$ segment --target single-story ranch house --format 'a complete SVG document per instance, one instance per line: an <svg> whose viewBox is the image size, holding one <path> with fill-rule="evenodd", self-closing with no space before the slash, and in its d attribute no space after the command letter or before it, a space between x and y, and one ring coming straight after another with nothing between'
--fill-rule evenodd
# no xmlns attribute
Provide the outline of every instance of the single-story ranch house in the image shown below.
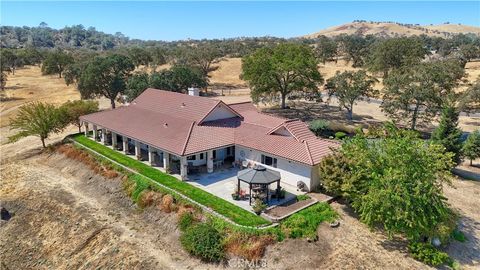
<svg viewBox="0 0 480 270"><path fill-rule="evenodd" d="M227 105L223 101L198 96L198 89L189 89L189 95L154 89L147 89L127 106L85 115L80 118L85 128L85 135L90 135L89 128L93 128L93 137L127 154L134 153L138 159L146 160L153 166L162 167L165 171L175 174L180 174L181 179L188 180L190 175L198 173L213 173L218 168L225 166L249 167L260 164L267 168L281 172L281 183L295 188L300 184L310 190L319 184L317 166L323 158L332 152L332 147L338 147L338 143L330 140L318 138L310 131L306 124L299 120L289 120L260 113L252 103L248 102Z"/></svg>

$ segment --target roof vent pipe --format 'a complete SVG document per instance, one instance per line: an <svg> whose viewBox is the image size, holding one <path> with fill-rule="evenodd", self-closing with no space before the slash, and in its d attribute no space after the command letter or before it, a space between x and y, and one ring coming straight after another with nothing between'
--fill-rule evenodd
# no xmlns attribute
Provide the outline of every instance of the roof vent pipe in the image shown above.
<svg viewBox="0 0 480 270"><path fill-rule="evenodd" d="M193 96L199 96L199 88L191 87L189 88L188 89L188 95Z"/></svg>

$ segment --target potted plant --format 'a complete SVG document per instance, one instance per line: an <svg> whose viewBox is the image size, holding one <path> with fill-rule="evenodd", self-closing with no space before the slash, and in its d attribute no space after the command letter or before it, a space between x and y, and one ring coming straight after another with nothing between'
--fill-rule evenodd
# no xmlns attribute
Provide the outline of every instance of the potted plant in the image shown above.
<svg viewBox="0 0 480 270"><path fill-rule="evenodd" d="M240 196L237 189L235 188L232 194L231 195L233 200L239 200L240 198Z"/></svg>
<svg viewBox="0 0 480 270"><path fill-rule="evenodd" d="M282 199L284 199L286 194L286 192L282 187L280 191L278 194L278 198L277 197L277 193L275 190L272 194L272 198Z"/></svg>
<svg viewBox="0 0 480 270"><path fill-rule="evenodd" d="M254 211L257 215L260 215L267 207L267 206L263 201L263 200L257 198L256 200L255 198L254 205L252 207Z"/></svg>

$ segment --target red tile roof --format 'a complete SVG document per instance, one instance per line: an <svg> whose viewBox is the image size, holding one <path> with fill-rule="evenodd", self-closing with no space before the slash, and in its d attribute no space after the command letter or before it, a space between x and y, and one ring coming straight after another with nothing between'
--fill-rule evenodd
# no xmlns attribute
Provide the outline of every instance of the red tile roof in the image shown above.
<svg viewBox="0 0 480 270"><path fill-rule="evenodd" d="M290 120L268 115L258 112L252 103L240 103L227 105L240 117L230 118L200 123L212 110L222 102L212 99L153 89L147 89L129 105L112 110L104 111L82 116L81 120L103 127L114 132L140 141L171 153L182 156L192 154L236 144L287 159L311 165L318 164L323 157L331 153L331 148L336 148L339 144L333 141L318 138L308 129L307 125L299 120ZM275 133L281 128L285 128L291 136L287 136L283 133Z"/></svg>

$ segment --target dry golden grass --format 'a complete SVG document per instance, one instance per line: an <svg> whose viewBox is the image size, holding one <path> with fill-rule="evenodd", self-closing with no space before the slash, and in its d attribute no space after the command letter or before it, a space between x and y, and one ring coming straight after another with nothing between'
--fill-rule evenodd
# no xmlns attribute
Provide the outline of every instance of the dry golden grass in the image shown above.
<svg viewBox="0 0 480 270"><path fill-rule="evenodd" d="M80 99L80 94L74 85L67 86L63 78L60 78L56 75L42 75L40 67L36 66L27 66L16 71L15 75L9 74L5 91L6 100L1 102L0 107L0 127L5 127L9 125L9 119L15 115L19 107L27 103L35 101L47 102L59 105L70 100L76 100ZM100 108L102 109L111 107L108 99L104 98L98 99Z"/></svg>
<svg viewBox="0 0 480 270"><path fill-rule="evenodd" d="M80 99L80 95L73 85L67 86L63 78L60 78L56 75L41 76L40 66L27 66L16 71L15 75L9 74L5 92L5 95L8 100L1 103L0 122L0 128L9 125L9 118L15 115L18 108L22 105L29 102L36 101L49 102L58 105L70 100L76 100Z"/></svg>
<svg viewBox="0 0 480 270"><path fill-rule="evenodd" d="M239 77L242 71L241 66L242 65L241 58L226 58L221 61L215 65L218 69L210 73L210 80L211 84L224 85L232 87L232 86L237 87L246 87L245 81L241 80Z"/></svg>
<svg viewBox="0 0 480 270"><path fill-rule="evenodd" d="M350 35L355 34L369 35L386 36L395 36L399 35L402 36L423 35L445 37L445 32L454 34L463 33L473 33L480 34L480 28L478 27L455 24L427 25L428 26L411 26L409 27L394 23L380 23L358 22L354 22L331 27L312 34L306 35L303 37L310 38L316 37L320 35L324 35L328 37L332 37L344 34Z"/></svg>
<svg viewBox="0 0 480 270"><path fill-rule="evenodd" d="M228 237L226 241L226 250L230 253L237 256L250 260L257 260L262 258L264 254L266 247L271 244L275 242L275 241L271 235L253 236L239 232L232 232Z"/></svg>
<svg viewBox="0 0 480 270"><path fill-rule="evenodd" d="M456 33L469 33L469 32L473 33L480 34L480 28L478 27L465 25L455 24L442 24L438 25L434 25L422 26L430 30L437 30L443 32Z"/></svg>

